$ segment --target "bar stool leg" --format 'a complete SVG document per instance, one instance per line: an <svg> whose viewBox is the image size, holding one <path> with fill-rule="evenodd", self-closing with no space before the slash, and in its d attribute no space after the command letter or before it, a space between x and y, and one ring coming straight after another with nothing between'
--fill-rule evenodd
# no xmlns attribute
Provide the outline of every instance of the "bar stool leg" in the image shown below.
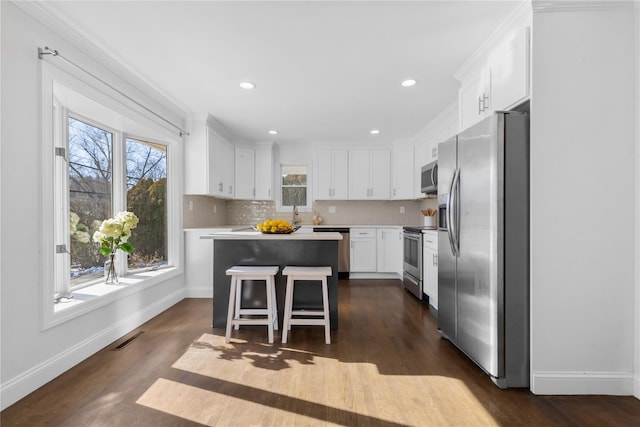
<svg viewBox="0 0 640 427"><path fill-rule="evenodd" d="M283 324L282 337L282 343L287 343L287 338L288 332L292 326L290 324L292 308L292 303L293 283L292 276L288 276L287 279L285 299L285 307Z"/></svg>
<svg viewBox="0 0 640 427"><path fill-rule="evenodd" d="M235 320L240 319L241 306L242 298L242 278L238 278L237 281L235 296L235 313L234 318ZM238 322L237 324L236 322L234 330L239 330L240 326Z"/></svg>
<svg viewBox="0 0 640 427"><path fill-rule="evenodd" d="M225 343L229 343L234 316L235 307L236 307L235 303L236 295L237 279L234 274L231 278L230 292L229 297L228 311L226 328L225 339Z"/></svg>
<svg viewBox="0 0 640 427"><path fill-rule="evenodd" d="M274 276L270 276L271 286L272 295L273 311L273 318L274 316L273 322L274 330L278 330L278 317L277 300L275 284L275 280Z"/></svg>
<svg viewBox="0 0 640 427"><path fill-rule="evenodd" d="M273 303L273 294L272 289L273 285L271 277L266 279L266 288L267 310L268 342L270 343L274 343L274 336L273 313L273 309L272 311Z"/></svg>
<svg viewBox="0 0 640 427"><path fill-rule="evenodd" d="M322 280L323 305L324 318L325 334L325 340L326 344L330 344L331 340L330 335L330 324L329 311L328 288L327 279L325 275Z"/></svg>

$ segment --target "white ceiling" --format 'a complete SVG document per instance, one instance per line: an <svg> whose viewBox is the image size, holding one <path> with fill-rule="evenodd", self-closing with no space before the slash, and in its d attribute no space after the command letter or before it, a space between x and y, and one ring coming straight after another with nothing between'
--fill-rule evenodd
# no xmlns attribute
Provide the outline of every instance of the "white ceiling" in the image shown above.
<svg viewBox="0 0 640 427"><path fill-rule="evenodd" d="M218 119L235 138L242 141L274 141L281 143L371 144L401 140L413 136L457 97L458 84L453 75L489 34L520 4L520 0L502 1L193 1L48 1L46 7L67 22L75 29L186 111L193 113L210 113ZM258 85L251 91L240 89L238 84L246 79ZM401 87L400 82L408 77L420 81L412 88ZM280 133L274 137L267 134L269 129L277 129ZM381 130L379 136L368 133L373 128Z"/></svg>

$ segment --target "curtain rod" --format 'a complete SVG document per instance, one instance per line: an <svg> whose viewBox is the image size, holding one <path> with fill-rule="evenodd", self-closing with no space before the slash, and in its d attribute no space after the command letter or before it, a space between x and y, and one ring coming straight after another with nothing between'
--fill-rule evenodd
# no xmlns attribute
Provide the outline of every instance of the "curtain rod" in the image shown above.
<svg viewBox="0 0 640 427"><path fill-rule="evenodd" d="M61 55L57 50L50 49L50 48L46 46L43 48L38 48L38 58L42 60L45 55L51 55L55 57L58 57L74 67L89 75L100 82L135 104L178 130L180 137L190 135L190 133L165 118L121 91L103 80L89 71Z"/></svg>

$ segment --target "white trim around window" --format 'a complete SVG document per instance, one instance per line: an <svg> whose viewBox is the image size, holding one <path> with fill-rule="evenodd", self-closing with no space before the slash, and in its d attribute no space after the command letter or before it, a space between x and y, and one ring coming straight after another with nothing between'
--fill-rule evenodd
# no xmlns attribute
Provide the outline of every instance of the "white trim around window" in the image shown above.
<svg viewBox="0 0 640 427"><path fill-rule="evenodd" d="M81 76L77 76L47 63L42 63L41 112L41 155L39 169L41 173L41 237L42 264L40 269L42 329L46 329L175 277L183 273L182 261L183 257L181 228L182 220L182 155L181 140L174 131L160 124L146 112L137 110L129 105L115 92L84 81ZM62 145L66 127L67 109L102 126L107 126L124 141L127 137L161 144L167 146L167 250L168 266L151 271L142 272L138 271L121 278L120 285L107 286L97 282L82 288L76 297L54 304L55 282L69 277L69 258L64 256L57 257L55 236L62 224L69 225L59 219L65 217L68 224L68 213L56 210L60 204L55 201L68 196L68 188L60 184L68 179L53 166L58 159L54 148ZM120 200L113 200L115 209L126 209L126 191L120 195ZM122 259L121 273L127 267ZM122 181L113 183L127 188ZM124 152L118 152L114 154L124 158ZM54 140L54 135L58 135L62 140ZM60 267L66 262L66 269ZM124 147L123 143L117 145Z"/></svg>

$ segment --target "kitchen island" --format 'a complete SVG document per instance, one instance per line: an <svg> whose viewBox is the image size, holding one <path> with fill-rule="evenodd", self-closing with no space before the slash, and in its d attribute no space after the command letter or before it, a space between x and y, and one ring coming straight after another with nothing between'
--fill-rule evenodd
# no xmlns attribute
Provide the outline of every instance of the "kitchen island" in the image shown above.
<svg viewBox="0 0 640 427"><path fill-rule="evenodd" d="M226 275L226 270L235 265L276 265L281 267L276 277L276 295L278 310L278 322L281 329L284 310L284 302L286 283L286 277L281 275L285 266L331 266L333 275L328 278L329 310L331 329L338 329L338 243L343 237L338 233L295 232L290 234L264 234L252 231L214 233L202 235L200 239L213 239L213 328L226 328L230 281L230 277ZM309 286L297 285L294 297L294 306L300 309L319 310L322 305L321 285L316 281ZM264 285L243 284L242 308L265 308L265 300Z"/></svg>

